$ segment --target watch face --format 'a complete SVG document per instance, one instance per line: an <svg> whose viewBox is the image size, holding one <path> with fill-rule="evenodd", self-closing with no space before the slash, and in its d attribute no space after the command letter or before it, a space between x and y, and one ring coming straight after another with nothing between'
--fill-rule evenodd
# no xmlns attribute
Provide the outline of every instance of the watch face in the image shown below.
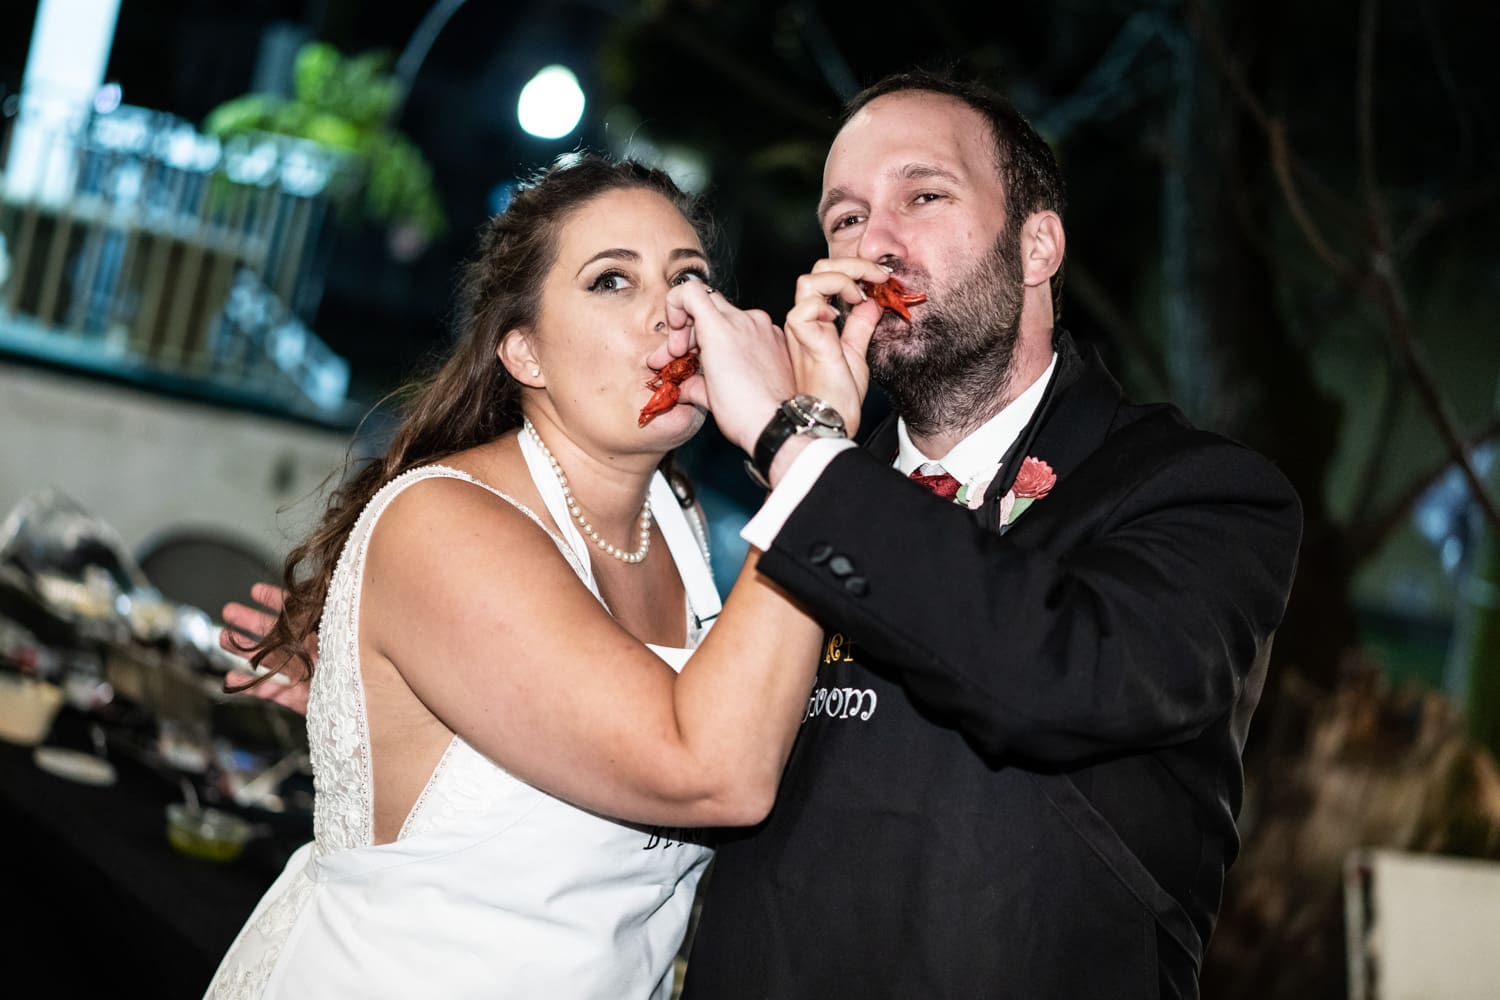
<svg viewBox="0 0 1500 1000"><path fill-rule="evenodd" d="M838 411L823 400L804 394L798 394L792 401L799 411L804 415L811 426L822 427L840 431L844 430L844 422Z"/></svg>

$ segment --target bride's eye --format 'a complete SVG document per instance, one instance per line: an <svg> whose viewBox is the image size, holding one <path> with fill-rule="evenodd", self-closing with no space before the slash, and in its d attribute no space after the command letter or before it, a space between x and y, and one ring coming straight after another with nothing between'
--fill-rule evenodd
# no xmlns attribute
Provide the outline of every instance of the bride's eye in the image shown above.
<svg viewBox="0 0 1500 1000"><path fill-rule="evenodd" d="M673 285L681 285L693 281L708 283L708 275L703 269L697 268L688 268L676 275L673 280Z"/></svg>
<svg viewBox="0 0 1500 1000"><path fill-rule="evenodd" d="M602 292L616 292L630 287L630 282L623 272L616 270L610 270L600 274L589 287L589 291Z"/></svg>

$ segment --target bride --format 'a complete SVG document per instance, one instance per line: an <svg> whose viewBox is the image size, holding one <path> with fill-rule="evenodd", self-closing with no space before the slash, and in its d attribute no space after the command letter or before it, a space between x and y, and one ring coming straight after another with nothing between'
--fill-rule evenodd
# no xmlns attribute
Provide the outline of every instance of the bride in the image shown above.
<svg viewBox="0 0 1500 1000"><path fill-rule="evenodd" d="M710 855L694 828L755 824L768 812L812 683L820 630L758 574L753 550L721 613L709 570L703 524L683 482L663 472L665 458L702 426L701 410L679 404L639 427L651 355L665 337L667 293L730 313L746 336L780 336L764 313L736 311L710 290L705 218L662 172L585 156L550 168L490 222L461 285L461 339L439 371L416 390L389 450L340 487L315 531L288 558L286 602L254 661L312 671L307 725L316 781L315 841L297 851L231 946L207 992L210 997L364 996L667 998L696 883ZM301 653L317 638L316 666Z"/></svg>

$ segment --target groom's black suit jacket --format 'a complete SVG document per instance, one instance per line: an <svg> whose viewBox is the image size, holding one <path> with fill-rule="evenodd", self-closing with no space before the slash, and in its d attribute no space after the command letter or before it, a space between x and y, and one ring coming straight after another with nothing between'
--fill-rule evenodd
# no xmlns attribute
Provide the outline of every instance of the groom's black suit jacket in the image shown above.
<svg viewBox="0 0 1500 1000"><path fill-rule="evenodd" d="M1171 406L1131 406L1092 350L1084 356L1059 332L1058 363L1046 396L976 512L933 497L889 468L896 449L893 424L834 460L761 558L760 570L804 603L830 630L815 688L772 815L761 827L728 835L716 859L688 968L687 996L695 1000L743 998L1129 998L1197 996L1197 970L1218 910L1225 871L1237 852L1244 739L1291 583L1301 528L1300 506L1286 479L1266 460L1229 440L1191 428ZM1057 484L1002 532L997 526L1001 498L1026 455L1051 464Z"/></svg>

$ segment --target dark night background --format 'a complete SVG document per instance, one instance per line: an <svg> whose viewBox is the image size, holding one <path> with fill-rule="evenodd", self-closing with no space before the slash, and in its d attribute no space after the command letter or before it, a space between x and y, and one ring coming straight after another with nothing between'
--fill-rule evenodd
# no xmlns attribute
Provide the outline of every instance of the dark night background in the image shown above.
<svg viewBox="0 0 1500 1000"><path fill-rule="evenodd" d="M950 64L1004 89L1055 146L1070 187L1065 325L1098 348L1134 397L1174 399L1197 422L1244 440L1276 460L1298 486L1308 518L1301 570L1252 746L1250 777L1255 816L1205 975L1205 997L1343 995L1335 854L1360 836L1399 839L1362 812L1321 813L1321 782L1378 757L1385 776L1420 772L1412 702L1387 692L1405 683L1447 694L1467 710L1475 747L1500 744L1500 677L1492 612L1479 607L1474 583L1497 580L1493 522L1460 473L1460 453L1496 496L1500 470L1485 458L1500 410L1495 300L1500 289L1500 74L1494 54L1500 6L1455 0L1422 3L1063 0L1048 4L672 0L492 3L463 4L435 39L397 124L429 158L451 228L413 262L393 259L380 228L352 219L337 228L313 330L352 363L354 395L370 403L444 345L454 271L502 185L572 148L689 150L705 163L735 300L781 313L797 276L824 251L813 216L824 155L841 99L890 70ZM125 102L201 121L216 105L252 90L268 30L329 42L345 53L402 49L430 6L422 2L123 0L106 79L122 84ZM559 61L577 71L589 101L580 130L552 143L525 137L514 122L515 96L536 68ZM1455 793L1442 804L1468 817L1445 826L1435 818L1399 846L1494 857L1500 853L1500 812ZM1367 698L1363 742L1345 742L1339 760L1310 764L1314 736L1354 685ZM756 495L710 429L687 457L708 489L745 505ZM9 2L0 13L0 96L19 88L35 4Z"/></svg>

